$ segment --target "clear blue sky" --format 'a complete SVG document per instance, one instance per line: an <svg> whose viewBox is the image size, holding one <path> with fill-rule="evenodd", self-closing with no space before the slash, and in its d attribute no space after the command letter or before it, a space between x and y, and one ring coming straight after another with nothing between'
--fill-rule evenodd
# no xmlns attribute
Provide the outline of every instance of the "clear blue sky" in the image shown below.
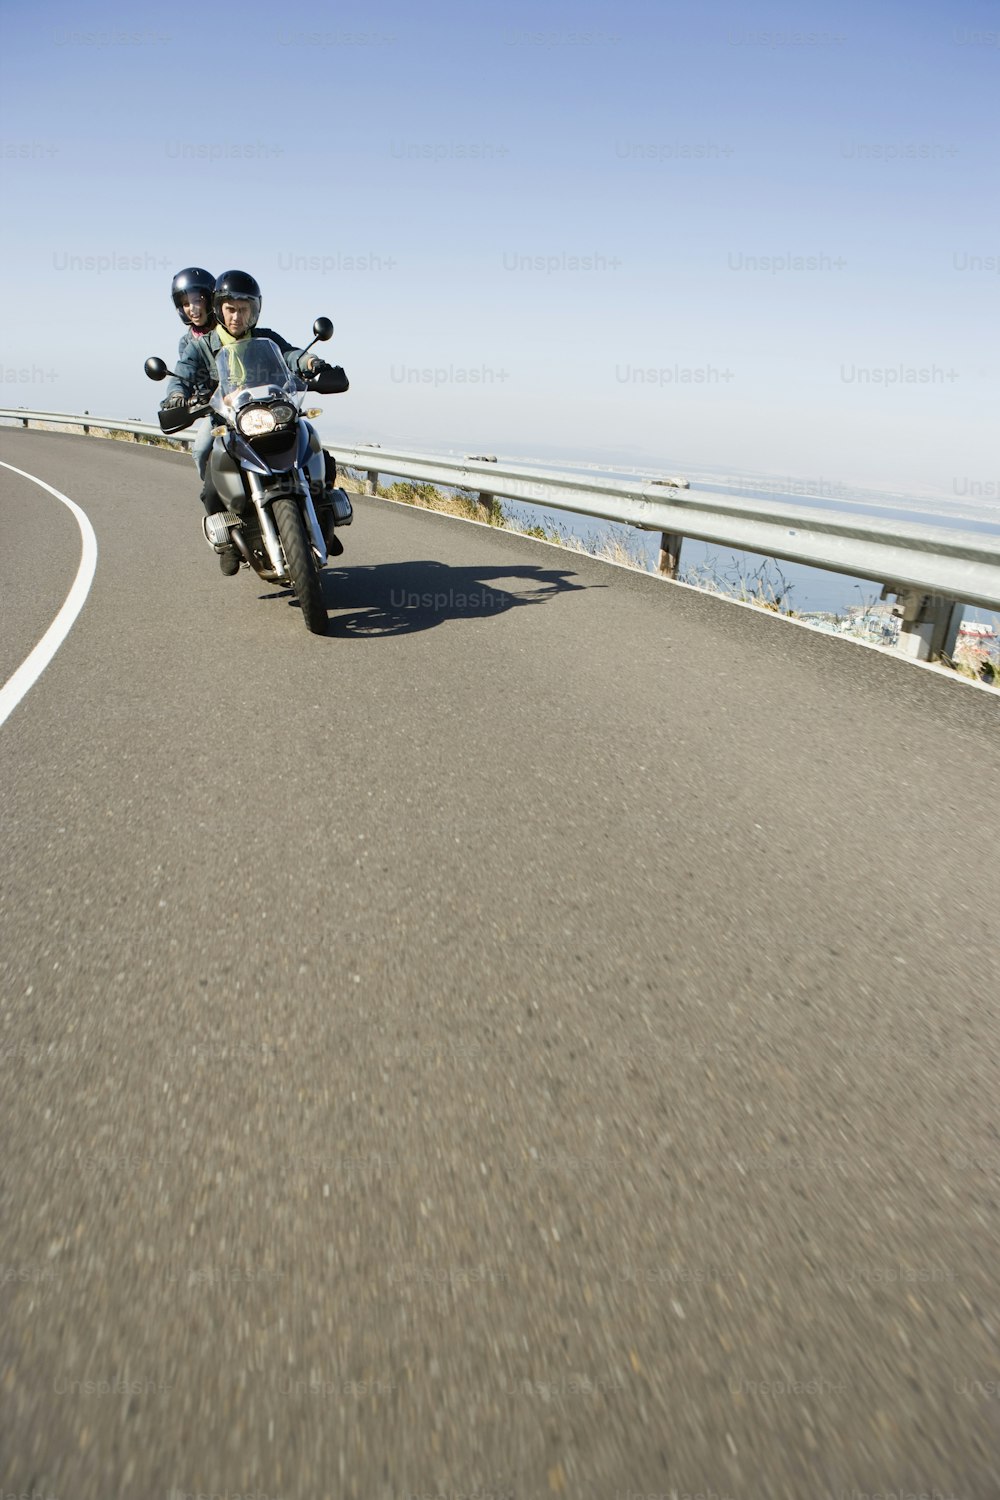
<svg viewBox="0 0 1000 1500"><path fill-rule="evenodd" d="M1000 376L996 329L1000 258L997 164L1000 87L1000 9L981 3L691 4L690 0L485 8L454 4L278 7L253 0L227 11L112 5L4 7L2 39L5 317L0 342L0 403L151 417L160 393L141 373L148 352L173 356L181 327L168 299L170 275L186 263L249 269L264 287L264 321L299 343L318 312L335 319L334 352L353 380L349 395L326 403L325 435L466 451L634 459L659 470L813 475L948 496L1000 481L994 436Z"/></svg>

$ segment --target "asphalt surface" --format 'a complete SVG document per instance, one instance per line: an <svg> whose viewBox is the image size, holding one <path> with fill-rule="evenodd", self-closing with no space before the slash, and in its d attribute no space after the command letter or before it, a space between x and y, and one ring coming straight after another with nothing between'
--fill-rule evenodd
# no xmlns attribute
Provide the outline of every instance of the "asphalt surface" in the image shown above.
<svg viewBox="0 0 1000 1500"><path fill-rule="evenodd" d="M56 658L1 730L3 838L0 1048L0 1479L3 1491L76 1500L203 1494L301 1499L690 1496L806 1500L897 1492L992 1500L1000 1493L1000 951L997 926L1000 699L889 658L545 545L373 500L359 500L345 555L329 573L330 634L311 638L289 598L243 573L225 580L199 534L196 474L188 458L96 439L4 429L0 457L62 489L90 515L100 549L91 597ZM69 589L80 553L74 520L54 498L2 469L3 675L30 649Z"/></svg>

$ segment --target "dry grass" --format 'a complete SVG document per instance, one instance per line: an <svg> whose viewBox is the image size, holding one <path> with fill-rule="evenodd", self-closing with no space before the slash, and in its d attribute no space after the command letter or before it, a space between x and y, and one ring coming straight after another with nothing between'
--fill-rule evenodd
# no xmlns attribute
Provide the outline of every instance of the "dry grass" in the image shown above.
<svg viewBox="0 0 1000 1500"><path fill-rule="evenodd" d="M379 485L375 492L378 496L416 507L440 512L497 526L506 524L499 501L494 499L488 508L481 505L475 492L462 489L446 492L428 483L423 484L406 481L399 481L389 486ZM368 493L367 475L351 468L345 467L339 470L341 477L350 479L361 493Z"/></svg>
<svg viewBox="0 0 1000 1500"><path fill-rule="evenodd" d="M188 445L171 440L165 437L141 434L134 434L124 430L112 428L91 428L91 436L105 437L115 441L130 442L136 442L145 445L164 448L174 451L190 452Z"/></svg>
<svg viewBox="0 0 1000 1500"><path fill-rule="evenodd" d="M778 563L773 559L766 559L755 568L749 569L745 555L733 555L727 567L721 567L717 556L709 557L698 567L689 567L681 576L680 581L696 588L792 618L797 616L788 601L794 585L786 580Z"/></svg>

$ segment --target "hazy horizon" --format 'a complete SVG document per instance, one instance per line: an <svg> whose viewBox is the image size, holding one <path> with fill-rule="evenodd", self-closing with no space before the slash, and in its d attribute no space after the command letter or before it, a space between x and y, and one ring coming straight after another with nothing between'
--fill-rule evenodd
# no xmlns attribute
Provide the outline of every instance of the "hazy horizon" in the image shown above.
<svg viewBox="0 0 1000 1500"><path fill-rule="evenodd" d="M985 3L809 7L663 4L508 6L502 22L447 2L414 13L392 0L374 15L357 5L294 25L255 0L240 8L241 46L251 81L216 47L199 59L197 29L101 2L85 14L59 0L40 11L4 14L2 164L10 227L2 253L9 296L0 355L0 404L153 417L161 392L141 372L148 353L174 360L181 325L168 299L171 274L186 264L249 269L263 285L262 323L301 343L321 312L338 326L329 354L347 367L352 391L325 404L327 433L386 444L629 462L660 471L794 477L947 500L1000 497L993 432L1000 371L986 316L1000 284L1000 218L995 190L995 12Z"/></svg>

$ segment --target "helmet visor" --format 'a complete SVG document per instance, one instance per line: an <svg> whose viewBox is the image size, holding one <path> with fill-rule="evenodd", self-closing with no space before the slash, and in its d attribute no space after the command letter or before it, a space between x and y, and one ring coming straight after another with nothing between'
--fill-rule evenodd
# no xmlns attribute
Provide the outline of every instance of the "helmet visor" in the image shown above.
<svg viewBox="0 0 1000 1500"><path fill-rule="evenodd" d="M177 294L175 300L182 311L193 322L198 323L208 320L211 315L211 298L202 288L191 288Z"/></svg>
<svg viewBox="0 0 1000 1500"><path fill-rule="evenodd" d="M260 299L253 297L243 297L221 293L217 293L214 300L216 318L229 333L236 336L249 331L256 325L260 310Z"/></svg>

